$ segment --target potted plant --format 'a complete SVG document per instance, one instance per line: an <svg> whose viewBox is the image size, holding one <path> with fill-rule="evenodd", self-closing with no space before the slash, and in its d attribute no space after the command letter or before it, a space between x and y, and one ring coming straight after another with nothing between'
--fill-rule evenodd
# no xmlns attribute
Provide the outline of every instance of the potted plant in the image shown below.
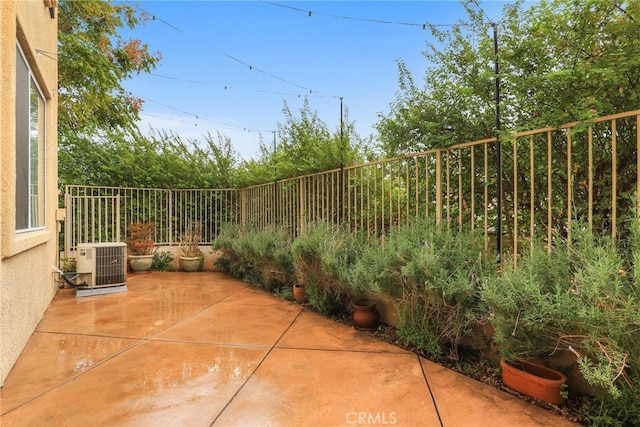
<svg viewBox="0 0 640 427"><path fill-rule="evenodd" d="M131 223L127 228L127 237L125 241L127 245L129 255L128 257L131 270L135 272L145 272L150 270L153 260L153 256L156 250L154 239L156 228L154 223Z"/></svg>
<svg viewBox="0 0 640 427"><path fill-rule="evenodd" d="M65 257L60 259L60 268L62 279L70 286L75 286L74 280L78 277L77 268L77 261L75 257Z"/></svg>
<svg viewBox="0 0 640 427"><path fill-rule="evenodd" d="M193 225L189 226L186 232L181 236L179 246L179 257L182 268L185 271L197 271L201 268L204 256L199 246L201 238L201 226L199 222L195 222Z"/></svg>

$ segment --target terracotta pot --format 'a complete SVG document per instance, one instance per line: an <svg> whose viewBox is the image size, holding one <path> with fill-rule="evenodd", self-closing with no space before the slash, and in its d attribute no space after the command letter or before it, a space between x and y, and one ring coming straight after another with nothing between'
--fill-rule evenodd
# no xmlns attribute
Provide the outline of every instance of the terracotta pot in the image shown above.
<svg viewBox="0 0 640 427"><path fill-rule="evenodd" d="M200 270L202 262L202 258L200 257L188 257L180 256L180 260L181 264L183 270L187 272L191 272Z"/></svg>
<svg viewBox="0 0 640 427"><path fill-rule="evenodd" d="M293 286L293 292L295 300L298 304L303 304L306 300L306 290L303 284L297 284Z"/></svg>
<svg viewBox="0 0 640 427"><path fill-rule="evenodd" d="M379 313L376 307L377 301L370 299L361 299L354 302L354 306L355 310L353 314L354 328L367 331L376 331L379 325Z"/></svg>
<svg viewBox="0 0 640 427"><path fill-rule="evenodd" d="M562 403L564 399L561 394L562 387L566 382L567 379L565 375L555 370L526 360L520 360L510 363L501 360L502 376L503 383L513 389L529 396L554 404L558 404Z"/></svg>
<svg viewBox="0 0 640 427"><path fill-rule="evenodd" d="M145 272L150 270L153 262L153 254L149 255L129 255L128 258L130 267L132 271L137 272Z"/></svg>

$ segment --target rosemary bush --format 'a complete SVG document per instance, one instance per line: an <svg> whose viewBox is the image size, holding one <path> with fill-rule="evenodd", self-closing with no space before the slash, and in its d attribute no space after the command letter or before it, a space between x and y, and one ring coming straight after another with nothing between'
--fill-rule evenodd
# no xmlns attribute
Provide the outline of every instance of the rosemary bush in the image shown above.
<svg viewBox="0 0 640 427"><path fill-rule="evenodd" d="M223 227L220 234L213 243L213 249L221 251L221 256L217 261L217 266L229 273L256 286L270 290L282 286L291 286L295 281L295 273L291 249L292 239L286 230L275 227L263 230L257 230L250 227L234 226Z"/></svg>
<svg viewBox="0 0 640 427"><path fill-rule="evenodd" d="M581 373L597 394L596 404L589 409L591 420L598 425L630 425L640 421L640 308L638 300L638 290L640 250L637 227L634 225L629 243L622 253L611 240L606 238L597 239L582 227L574 228L571 241L556 238L551 251L538 245L529 256L522 257L516 269L506 267L501 275L488 283L482 295L492 311L493 323L496 329L495 338L503 358L510 360L520 357L532 357L552 354L560 350L574 352Z"/></svg>
<svg viewBox="0 0 640 427"><path fill-rule="evenodd" d="M349 232L341 228L335 228L323 223L318 223L307 227L293 242L292 249L299 281L305 283L310 304L319 311L326 314L350 310L350 300L359 296L360 292L353 292L348 285L350 272L362 252L364 240L360 235Z"/></svg>
<svg viewBox="0 0 640 427"><path fill-rule="evenodd" d="M469 332L473 322L485 320L486 310L480 298L480 291L487 276L495 274L495 263L486 254L482 238L470 232L453 231L444 226L437 226L431 220L421 219L392 230L382 242L374 241L366 249L354 267L351 279L354 287L388 295L397 301L400 311L399 335L433 357L438 358L446 354L456 359L461 339Z"/></svg>

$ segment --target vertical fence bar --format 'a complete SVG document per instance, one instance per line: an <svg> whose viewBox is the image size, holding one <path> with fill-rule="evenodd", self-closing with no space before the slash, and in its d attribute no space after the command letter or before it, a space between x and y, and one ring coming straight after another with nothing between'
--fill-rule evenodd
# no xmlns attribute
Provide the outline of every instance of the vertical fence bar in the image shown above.
<svg viewBox="0 0 640 427"><path fill-rule="evenodd" d="M489 206L489 183L488 176L489 178L488 153L488 143L485 143L484 146L484 178L483 176L484 184L484 223L484 229L485 249L488 249L489 243L489 228L488 224Z"/></svg>
<svg viewBox="0 0 640 427"><path fill-rule="evenodd" d="M436 195L435 193L436 201L436 223L441 223L442 219L442 211L443 207L442 194L442 151L438 150L436 156Z"/></svg>
<svg viewBox="0 0 640 427"><path fill-rule="evenodd" d="M463 199L462 176L462 151L461 147L458 151L458 193L458 215L459 231L463 230L462 229L463 221Z"/></svg>
<svg viewBox="0 0 640 427"><path fill-rule="evenodd" d="M636 159L637 157L636 166L636 173L637 179L636 177L637 182L636 189L636 217L640 218L640 115L636 115Z"/></svg>
<svg viewBox="0 0 640 427"><path fill-rule="evenodd" d="M513 203L513 248L513 252L514 268L517 264L518 252L518 236L519 234L518 215L518 163L517 150L518 140L514 138L513 143L513 193L512 197Z"/></svg>
<svg viewBox="0 0 640 427"><path fill-rule="evenodd" d="M534 144L534 137L532 134L530 137L530 148L529 152L530 160L529 164L530 172L530 185L529 189L530 195L530 206L529 204L530 212L530 251L533 252L534 248L535 222L535 177Z"/></svg>
<svg viewBox="0 0 640 427"><path fill-rule="evenodd" d="M553 219L552 204L552 135L550 130L547 133L547 250L551 252L552 230L552 223Z"/></svg>
<svg viewBox="0 0 640 427"><path fill-rule="evenodd" d="M445 150L446 156L446 201L447 221L449 227L451 220L451 182L450 177L451 179L450 155L450 150Z"/></svg>
<svg viewBox="0 0 640 427"><path fill-rule="evenodd" d="M611 187L612 185L611 195L612 199L611 201L612 205L611 212L611 233L612 239L616 240L617 222L617 152L617 123L616 119L613 119L611 125L611 132L612 138L611 142L612 154L611 170L612 180Z"/></svg>
<svg viewBox="0 0 640 427"><path fill-rule="evenodd" d="M471 219L470 217L471 230L475 230L475 219L476 215L475 208L475 164L475 146L472 146L470 156L470 171L471 201L470 199L471 205Z"/></svg>
<svg viewBox="0 0 640 427"><path fill-rule="evenodd" d="M588 224L590 232L593 228L593 127L589 125L588 132Z"/></svg>
<svg viewBox="0 0 640 427"><path fill-rule="evenodd" d="M572 143L571 130L566 128L567 157L567 239L570 243L571 239L572 209L573 202L572 191L573 186L572 173Z"/></svg>

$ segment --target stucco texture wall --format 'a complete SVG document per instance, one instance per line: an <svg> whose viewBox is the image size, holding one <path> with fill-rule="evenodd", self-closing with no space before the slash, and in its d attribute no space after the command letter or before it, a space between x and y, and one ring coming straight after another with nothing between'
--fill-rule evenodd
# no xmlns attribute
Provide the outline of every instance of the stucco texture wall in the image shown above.
<svg viewBox="0 0 640 427"><path fill-rule="evenodd" d="M54 280L53 267L56 263L57 239L56 209L57 200L57 63L54 58L57 51L57 18L51 18L49 7L58 4L55 0L23 0L11 1L1 0L0 5L0 85L2 92L0 99L0 259L0 385L4 382L15 362L24 348L57 290L57 284ZM16 44L19 44L46 100L45 157L45 228L22 233L15 233L16 185L15 147L16 53ZM51 53L47 55L38 54L38 50Z"/></svg>

